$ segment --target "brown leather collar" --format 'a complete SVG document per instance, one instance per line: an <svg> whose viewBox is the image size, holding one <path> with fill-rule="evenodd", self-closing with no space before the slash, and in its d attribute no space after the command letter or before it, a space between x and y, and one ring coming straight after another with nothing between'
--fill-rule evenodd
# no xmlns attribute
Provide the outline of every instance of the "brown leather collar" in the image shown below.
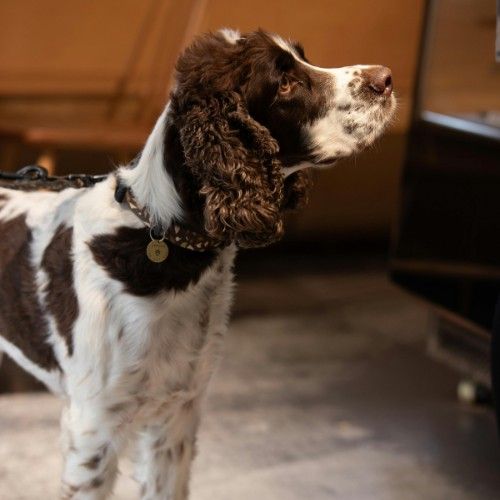
<svg viewBox="0 0 500 500"><path fill-rule="evenodd" d="M150 235L152 234L166 239L173 244L189 250L201 252L222 247L227 246L225 242L217 240L188 229L176 223L172 223L168 229L163 233L156 228L151 226L151 220L150 215L146 207L140 207L130 188L123 185L117 179L117 186L115 192L115 199L121 204L124 200L129 208L150 230Z"/></svg>

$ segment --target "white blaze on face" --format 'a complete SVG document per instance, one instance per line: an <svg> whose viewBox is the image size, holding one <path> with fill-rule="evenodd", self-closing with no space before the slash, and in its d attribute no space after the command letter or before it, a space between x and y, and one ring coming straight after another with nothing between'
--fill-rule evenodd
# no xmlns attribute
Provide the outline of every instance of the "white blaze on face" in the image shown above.
<svg viewBox="0 0 500 500"><path fill-rule="evenodd" d="M314 156L314 162L320 162L333 163L336 159L349 156L372 144L382 133L392 118L396 107L396 100L393 94L385 96L375 94L371 95L362 71L370 70L374 66L366 65L359 65L336 68L321 68L310 64L302 60L293 46L278 36L273 37L276 44L293 55L297 62L306 67L309 71L329 75L324 86L326 105L325 114L304 129ZM303 162L301 166L307 165Z"/></svg>

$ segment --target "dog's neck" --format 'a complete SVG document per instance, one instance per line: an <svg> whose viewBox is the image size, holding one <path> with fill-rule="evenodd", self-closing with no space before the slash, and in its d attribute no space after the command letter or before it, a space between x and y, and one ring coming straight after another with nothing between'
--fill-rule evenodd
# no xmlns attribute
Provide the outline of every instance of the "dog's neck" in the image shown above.
<svg viewBox="0 0 500 500"><path fill-rule="evenodd" d="M165 167L166 156L164 148L166 128L169 117L169 105L165 109L158 119L145 144L137 164L134 168L122 167L119 171L119 176L126 186L131 189L138 203L143 207L147 208L153 224L158 227L167 228L175 221L183 221L183 211L181 199L171 176Z"/></svg>

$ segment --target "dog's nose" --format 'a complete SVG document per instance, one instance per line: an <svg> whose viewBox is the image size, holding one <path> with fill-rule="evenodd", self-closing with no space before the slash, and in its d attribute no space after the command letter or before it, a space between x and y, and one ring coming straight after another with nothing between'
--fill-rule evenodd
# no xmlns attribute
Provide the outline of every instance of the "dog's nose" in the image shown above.
<svg viewBox="0 0 500 500"><path fill-rule="evenodd" d="M389 68L382 66L374 66L367 69L365 69L362 74L363 74L366 84L370 89L372 91L377 94L386 96L390 96L393 90L392 75L391 71Z"/></svg>

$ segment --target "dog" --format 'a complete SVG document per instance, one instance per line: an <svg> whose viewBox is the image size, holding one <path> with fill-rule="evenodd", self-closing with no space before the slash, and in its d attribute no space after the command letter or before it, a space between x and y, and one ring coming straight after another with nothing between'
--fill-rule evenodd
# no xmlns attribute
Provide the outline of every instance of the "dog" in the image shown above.
<svg viewBox="0 0 500 500"><path fill-rule="evenodd" d="M0 190L0 349L66 402L61 421L64 453L61 499L105 499L110 495L117 473L118 457L129 440L136 442L137 479L143 499L185 500L188 496L188 483L204 395L221 353L233 292L233 263L237 249L265 246L282 237L284 214L303 205L308 193L308 168L324 168L371 145L391 121L396 106L390 69L380 66L352 66L325 70L308 62L302 46L261 30L243 35L229 29L198 37L179 57L171 97L135 162L118 168L92 187L59 189L12 189L4 182Z"/></svg>

